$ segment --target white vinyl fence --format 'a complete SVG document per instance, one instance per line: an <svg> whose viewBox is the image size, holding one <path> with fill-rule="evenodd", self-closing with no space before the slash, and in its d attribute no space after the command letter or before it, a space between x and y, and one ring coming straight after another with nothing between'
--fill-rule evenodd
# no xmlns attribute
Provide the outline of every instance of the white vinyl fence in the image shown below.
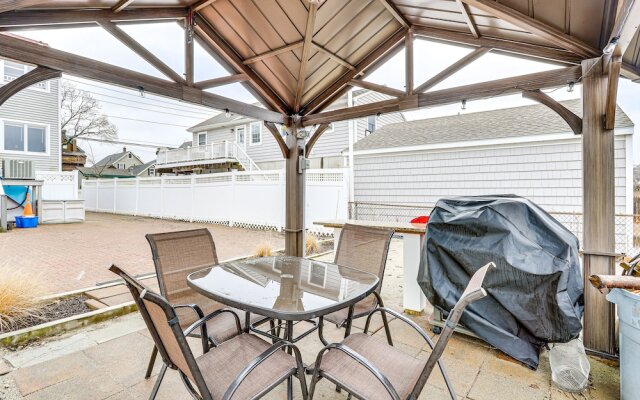
<svg viewBox="0 0 640 400"><path fill-rule="evenodd" d="M83 180L83 193L87 211L103 212L189 221L236 225L254 228L282 230L285 224L285 171L270 171L236 172L181 176L169 176L140 178ZM319 170L307 170L306 211L306 227L309 231L322 234L331 233L329 229L313 225L313 220L346 219L348 214L348 174L346 169L323 169Z"/></svg>
<svg viewBox="0 0 640 400"><path fill-rule="evenodd" d="M43 180L42 192L43 200L78 200L78 190L79 186L78 181L78 170L61 172L40 171L36 171L36 180Z"/></svg>

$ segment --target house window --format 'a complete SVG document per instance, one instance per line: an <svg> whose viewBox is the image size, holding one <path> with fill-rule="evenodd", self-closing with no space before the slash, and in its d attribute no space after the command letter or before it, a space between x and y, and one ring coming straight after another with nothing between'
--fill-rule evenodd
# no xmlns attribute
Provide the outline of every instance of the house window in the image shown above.
<svg viewBox="0 0 640 400"><path fill-rule="evenodd" d="M34 68L32 67L11 61L7 60L4 60L4 66L3 68L4 82L10 82L25 74ZM38 82L32 86L40 89L48 90L48 81Z"/></svg>
<svg viewBox="0 0 640 400"><path fill-rule="evenodd" d="M367 128L366 130L369 134L375 132L376 128L376 121L377 117L375 115L373 116L369 116L367 119Z"/></svg>
<svg viewBox="0 0 640 400"><path fill-rule="evenodd" d="M27 138L28 136L27 145L27 151L31 152L35 152L46 153L46 145L45 143L46 139L46 135L44 127L36 127L28 126L28 131Z"/></svg>
<svg viewBox="0 0 640 400"><path fill-rule="evenodd" d="M132 157L132 153L128 153L128 158L131 159Z"/></svg>
<svg viewBox="0 0 640 400"><path fill-rule="evenodd" d="M46 147L47 137L46 128L41 126L9 122L4 122L3 143L3 149L7 151L13 151L39 153L46 153L47 149Z"/></svg>
<svg viewBox="0 0 640 400"><path fill-rule="evenodd" d="M148 168L148 176L154 176L156 175L155 170L155 166L153 165Z"/></svg>
<svg viewBox="0 0 640 400"><path fill-rule="evenodd" d="M262 126L261 122L251 123L250 128L251 139L250 143L253 145L256 144L260 144L262 141Z"/></svg>
<svg viewBox="0 0 640 400"><path fill-rule="evenodd" d="M243 127L240 127L236 128L236 143L240 145L244 145L245 143L245 128Z"/></svg>
<svg viewBox="0 0 640 400"><path fill-rule="evenodd" d="M119 169L126 169L126 163L116 163L116 168Z"/></svg>
<svg viewBox="0 0 640 400"><path fill-rule="evenodd" d="M198 146L202 146L206 145L206 133L202 133L198 135Z"/></svg>

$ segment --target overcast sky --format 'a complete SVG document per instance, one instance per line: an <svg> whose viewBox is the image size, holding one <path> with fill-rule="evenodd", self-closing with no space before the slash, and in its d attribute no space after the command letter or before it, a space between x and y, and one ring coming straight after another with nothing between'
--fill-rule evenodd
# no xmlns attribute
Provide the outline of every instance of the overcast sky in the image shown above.
<svg viewBox="0 0 640 400"><path fill-rule="evenodd" d="M218 113L214 110L127 89L69 76L64 77L80 88L90 91L100 101L103 111L118 128L118 140L148 144L154 146L177 146L192 137L185 129ZM24 31L15 33L46 43L52 47L155 76L165 78L161 73L103 30L96 27L88 28ZM433 88L434 90L559 68L558 66L489 53ZM121 27L177 72L184 73L182 28L175 23L163 23L147 25L126 25ZM465 48L416 39L414 51L414 82L418 85L471 51ZM518 94L468 102L463 112L459 104L418 110L404 113L409 120L530 104L535 104ZM399 89L404 89L404 51L373 73L367 80ZM618 103L636 124L640 124L640 84L635 84L626 79L620 79ZM195 58L195 81L229 75L196 43ZM246 102L256 101L239 83L210 90L211 92ZM85 142L81 145L97 159L120 150L123 144L105 144L93 142L89 144ZM576 86L574 92L568 92L566 88L544 90L557 100L580 98L580 87ZM126 145L147 162L155 158L155 148ZM640 139L637 134L640 128L636 127L634 138L634 164L640 163Z"/></svg>

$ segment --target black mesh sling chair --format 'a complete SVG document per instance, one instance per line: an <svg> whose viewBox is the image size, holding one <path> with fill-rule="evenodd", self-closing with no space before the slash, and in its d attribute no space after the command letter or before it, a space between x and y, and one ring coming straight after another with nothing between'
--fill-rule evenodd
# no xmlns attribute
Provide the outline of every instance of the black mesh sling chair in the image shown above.
<svg viewBox="0 0 640 400"><path fill-rule="evenodd" d="M164 363L163 368L149 398L155 398L161 380L167 368L177 370L187 389L194 398L205 400L255 399L261 397L289 378L296 377L300 382L303 399L307 399L307 389L304 368L298 348L285 340L272 344L252 334L243 333L237 320L237 331L234 337L214 347L209 346L206 330L208 323L223 313L234 313L230 310L220 309L198 320L183 330L174 306L170 305L163 297L145 288L125 271L114 265L109 269L122 277L133 295L157 349ZM185 338L198 329L201 333L203 354L195 358ZM288 347L293 351L293 357L282 350Z"/></svg>

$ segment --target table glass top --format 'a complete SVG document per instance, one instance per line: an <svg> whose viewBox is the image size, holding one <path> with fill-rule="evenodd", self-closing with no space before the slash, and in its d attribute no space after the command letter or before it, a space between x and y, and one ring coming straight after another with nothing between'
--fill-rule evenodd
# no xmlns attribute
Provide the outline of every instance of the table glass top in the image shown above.
<svg viewBox="0 0 640 400"><path fill-rule="evenodd" d="M191 287L202 294L226 305L272 317L286 319L304 319L317 317L338 310L356 302L370 294L378 284L378 279L375 275L345 267L309 259L282 256L260 258L223 263L190 274L188 280Z"/></svg>

